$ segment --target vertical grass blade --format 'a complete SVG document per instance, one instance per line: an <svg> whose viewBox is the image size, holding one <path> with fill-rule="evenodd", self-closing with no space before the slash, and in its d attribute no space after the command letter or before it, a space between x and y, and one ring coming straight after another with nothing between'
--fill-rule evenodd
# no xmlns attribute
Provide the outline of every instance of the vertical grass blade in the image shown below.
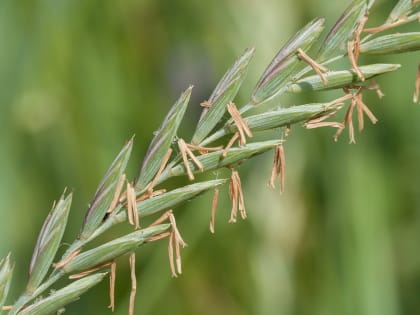
<svg viewBox="0 0 420 315"><path fill-rule="evenodd" d="M256 105L260 104L271 99L277 95L282 87L287 84L291 77L295 74L294 71L301 60L297 57L297 51L300 47L304 52L308 50L321 33L324 27L324 18L317 18L309 23L297 33L284 45L271 62L262 75L253 92L251 99L251 104Z"/></svg>
<svg viewBox="0 0 420 315"><path fill-rule="evenodd" d="M161 164L166 153L170 147L185 113L190 97L192 89L192 85L188 89L183 92L175 104L174 104L162 123L159 130L153 139L149 147L141 167L141 169L137 179L136 186L138 188L143 188L153 179Z"/></svg>
<svg viewBox="0 0 420 315"><path fill-rule="evenodd" d="M29 278L26 289L26 293L30 294L38 287L44 278L48 271L55 256L62 239L66 227L72 199L72 194L70 194L66 197L62 196L55 206L51 211L45 221L39 235L31 260L29 272Z"/></svg>
<svg viewBox="0 0 420 315"><path fill-rule="evenodd" d="M211 107L208 109L204 109L203 114L198 124L192 139L192 144L199 144L212 130L220 121L226 111L226 105L234 99L246 75L249 63L253 56L256 49L252 48L246 50L241 57L239 57L231 67L224 75L214 90L208 101Z"/></svg>
<svg viewBox="0 0 420 315"><path fill-rule="evenodd" d="M10 287L14 267L10 261L10 254L8 254L5 258L0 261L0 314L2 314L2 308L4 305L6 301Z"/></svg>
<svg viewBox="0 0 420 315"><path fill-rule="evenodd" d="M353 36L353 34L358 24L369 8L373 5L374 1L366 0L354 0L340 17L328 34L322 45L318 54L318 61L322 62L335 55L339 52L346 52L347 43Z"/></svg>
<svg viewBox="0 0 420 315"><path fill-rule="evenodd" d="M40 300L19 312L18 315L38 315L53 314L66 305L74 301L78 300L81 295L87 291L92 287L98 284L108 273L97 273L83 278L75 281L63 288L54 292L46 298Z"/></svg>
<svg viewBox="0 0 420 315"><path fill-rule="evenodd" d="M132 150L133 138L125 145L114 160L100 183L88 209L85 216L80 236L81 239L87 239L103 221L105 214L111 203L120 178L124 172L128 162Z"/></svg>

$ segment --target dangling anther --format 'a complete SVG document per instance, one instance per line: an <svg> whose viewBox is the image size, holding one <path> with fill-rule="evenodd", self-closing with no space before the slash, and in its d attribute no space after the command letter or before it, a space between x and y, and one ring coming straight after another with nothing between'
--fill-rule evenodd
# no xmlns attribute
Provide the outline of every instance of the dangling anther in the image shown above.
<svg viewBox="0 0 420 315"><path fill-rule="evenodd" d="M237 218L237 213L239 209L242 219L246 219L247 218L245 206L242 188L240 179L239 174L236 170L232 169L232 172L229 185L229 195L232 202L232 206L231 215L228 223L235 223Z"/></svg>
<svg viewBox="0 0 420 315"><path fill-rule="evenodd" d="M325 76L324 73L329 71L329 69L322 65L321 65L314 60L310 57L300 48L297 49L298 55L298 57L312 67L312 68L317 74L321 79L323 81L324 85L328 85L328 80Z"/></svg>
<svg viewBox="0 0 420 315"><path fill-rule="evenodd" d="M188 156L190 157L192 161L197 167L200 171L204 171L204 167L201 162L197 159L183 139L179 139L178 142L178 146L180 150L184 165L190 180L194 180L194 176L189 164L188 160Z"/></svg>
<svg viewBox="0 0 420 315"><path fill-rule="evenodd" d="M247 122L245 121L244 120L233 102L231 102L227 105L227 109L233 120L238 130L240 138L239 143L241 146L246 144L246 136L250 138L253 136L251 131L248 126Z"/></svg>

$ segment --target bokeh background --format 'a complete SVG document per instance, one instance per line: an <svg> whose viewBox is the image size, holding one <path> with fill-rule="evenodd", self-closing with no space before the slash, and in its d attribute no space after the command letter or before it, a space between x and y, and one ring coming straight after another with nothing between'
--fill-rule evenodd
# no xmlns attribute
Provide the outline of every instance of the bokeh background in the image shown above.
<svg viewBox="0 0 420 315"><path fill-rule="evenodd" d="M325 16L330 27L349 1L265 0L163 1L141 0L100 1L2 0L0 6L0 254L3 258L10 250L16 263L12 294L16 295L23 289L33 247L39 230L52 204L67 186L75 195L65 239L68 243L77 236L85 210L104 172L126 140L135 134L135 145L128 172L134 177L155 130L180 92L190 84L196 85L181 132L186 138L190 136L199 115L199 103L208 97L218 80L233 61L247 47L255 45L257 51L237 103L245 103L265 66L289 36L315 16ZM137 255L138 277L137 314L303 314L353 314L380 315L419 314L420 310L420 123L420 107L411 102L419 53L412 53L387 57L365 58L361 62L390 62L404 65L399 71L378 80L387 96L379 102L373 93L366 100L380 121L375 127L369 124L353 146L344 133L337 144L332 141L333 130L294 128L286 145L287 163L286 193L266 188L271 166L271 153L247 162L240 168L249 218L234 225L227 224L230 206L225 188L219 204L215 236L208 232L211 193L176 209L178 224L189 246L183 252L184 274L176 279L170 277L165 241L140 248ZM108 314L108 282L104 282L67 308L66 314ZM116 314L127 314L130 287L127 258L118 261ZM387 0L376 3L369 25L381 24L396 1ZM288 96L281 99L282 104L289 105L330 99L333 94ZM402 29L418 30L418 23Z"/></svg>

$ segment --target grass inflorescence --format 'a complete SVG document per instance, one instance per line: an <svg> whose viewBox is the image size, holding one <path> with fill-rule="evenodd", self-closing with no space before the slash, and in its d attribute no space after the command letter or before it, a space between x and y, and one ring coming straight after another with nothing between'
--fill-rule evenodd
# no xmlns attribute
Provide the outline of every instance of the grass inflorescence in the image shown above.
<svg viewBox="0 0 420 315"><path fill-rule="evenodd" d="M272 171L267 186L274 188L279 177L281 193L285 190L286 144L291 127L297 125L307 128L331 127L337 129L333 137L336 141L344 130L348 131L350 143L356 143L353 116L357 118L359 132L363 130L366 116L374 125L378 120L363 99L365 92L375 91L380 99L384 95L373 78L398 70L399 64L363 64L362 55L387 55L420 50L420 32L399 33L396 27L419 19L418 1L400 0L382 25L366 27L374 1L354 0L344 12L322 42L320 38L324 31L324 18L317 18L310 22L287 41L263 72L247 104L237 105L235 98L245 78L249 64L256 53L254 48L247 49L226 72L208 99L201 102L202 114L190 142L177 133L187 109L193 87L188 87L173 105L151 142L136 178L130 181L125 170L132 151L133 138L126 143L111 165L100 183L85 215L79 235L61 258L56 255L66 227L73 194L64 194L54 205L39 234L30 264L29 277L24 292L10 305L6 304L13 271L10 254L0 262L0 310L10 314L45 314L55 312L74 300L101 281L106 275L110 274L110 308L114 310L114 301L116 259L125 255L129 257L132 284L131 288L129 314L134 314L134 298L136 294L135 251L145 243L167 240L170 271L174 278L182 273L180 249L187 245L176 225L175 207L208 191L214 191L210 219L210 232L215 233L215 219L219 189L227 183L232 206L229 222L236 223L238 215L245 220L247 215L238 166L246 160L269 151L274 152ZM281 108L267 108L264 112L256 114L249 113L255 107L286 94L326 90L342 91L342 95L325 103L305 104ZM134 231L87 250L85 246L117 224L130 223ZM196 174L212 171L227 167L231 172L231 178L196 181ZM187 176L193 183L167 191L164 182L174 176ZM253 134L265 130L278 130L278 137L254 142ZM63 277L70 279L68 284L46 297L42 297L43 293ZM420 85L420 64L415 82L414 103L418 102ZM335 69L335 61L348 59L347 69ZM158 216L152 224L144 226L142 219L147 216ZM335 115L344 110L344 120L336 121ZM319 51L314 49L316 42L321 42Z"/></svg>

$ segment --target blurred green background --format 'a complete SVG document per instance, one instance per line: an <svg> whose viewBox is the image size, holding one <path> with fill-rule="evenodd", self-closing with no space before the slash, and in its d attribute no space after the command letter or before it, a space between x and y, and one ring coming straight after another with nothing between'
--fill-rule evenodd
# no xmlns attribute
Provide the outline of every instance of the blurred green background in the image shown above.
<svg viewBox="0 0 420 315"><path fill-rule="evenodd" d="M58 198L66 186L75 193L66 241L71 242L77 235L85 210L104 172L126 140L135 134L135 146L128 172L134 177L155 130L180 92L190 84L196 85L181 134L189 138L199 115L199 103L208 97L225 70L246 47L255 45L257 52L237 103L244 104L266 64L291 35L315 16L326 16L328 28L338 17L349 1L267 0L161 1L141 0L97 1L43 0L1 0L0 5L0 230L0 257L11 251L16 264L12 295L23 290L31 253L39 230L54 200ZM234 225L227 224L230 208L225 188L221 194L215 236L208 232L211 193L176 210L178 225L189 246L183 252L183 275L176 279L170 278L165 241L140 248L137 255L138 292L136 314L296 314L343 315L347 314L388 315L420 313L420 162L420 107L411 102L419 53L394 56L362 59L362 63L375 62L402 63L402 69L378 80L386 96L380 103L373 94L366 101L380 121L375 127L369 123L354 145L349 145L346 133L334 144L331 129L306 130L294 127L286 145L287 163L286 193L266 188L271 166L271 153L247 162L241 169L249 218ZM108 314L108 282L104 282L67 308L66 314ZM116 314L127 314L130 288L127 258L118 262ZM378 1L368 25L381 24L396 1ZM289 105L328 99L321 95L302 95L283 98L282 103ZM404 29L418 30L418 23Z"/></svg>

